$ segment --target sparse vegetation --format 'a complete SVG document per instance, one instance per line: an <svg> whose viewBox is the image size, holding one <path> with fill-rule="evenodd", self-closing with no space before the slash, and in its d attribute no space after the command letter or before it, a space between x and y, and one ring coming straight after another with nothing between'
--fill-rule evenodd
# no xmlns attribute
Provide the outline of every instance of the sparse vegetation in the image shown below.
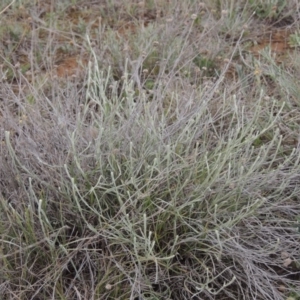
<svg viewBox="0 0 300 300"><path fill-rule="evenodd" d="M173 299L251 299L290 300L300 299L300 168L299 131L300 121L299 78L299 4L297 0L285 1L234 0L230 1L98 1L5 1L1 2L0 13L0 289L1 299L127 299L136 300Z"/></svg>

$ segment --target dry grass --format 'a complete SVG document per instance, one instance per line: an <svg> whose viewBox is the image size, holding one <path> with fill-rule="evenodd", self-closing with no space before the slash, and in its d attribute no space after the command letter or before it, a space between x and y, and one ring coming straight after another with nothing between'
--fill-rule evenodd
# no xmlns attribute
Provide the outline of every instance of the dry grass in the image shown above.
<svg viewBox="0 0 300 300"><path fill-rule="evenodd" d="M299 54L298 1L210 1L126 1L100 1L34 1L22 0L2 3L0 25L0 215L0 299L250 299L300 299L300 281L299 128ZM269 47L263 47L269 38Z"/></svg>

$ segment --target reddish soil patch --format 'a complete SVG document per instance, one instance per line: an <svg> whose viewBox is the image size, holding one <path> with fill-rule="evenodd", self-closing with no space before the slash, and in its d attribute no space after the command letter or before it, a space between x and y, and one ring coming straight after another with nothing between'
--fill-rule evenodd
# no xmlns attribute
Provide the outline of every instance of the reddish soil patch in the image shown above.
<svg viewBox="0 0 300 300"><path fill-rule="evenodd" d="M131 35L135 34L138 26L148 26L148 24L156 20L160 12L153 11L151 10L147 10L138 16L139 21L129 20L119 20L119 22L113 26L120 36L127 38ZM72 56L66 57L57 63L57 67L54 71L54 74L59 77L68 77L75 76L83 70L83 68L87 65L88 61L86 58L80 58L77 54ZM85 14L79 10L75 8L71 8L68 14L68 20L74 24L78 24L80 19L83 20L92 27L95 27L99 26L99 21L101 24L101 19L100 15L97 15L97 12L94 12L92 16Z"/></svg>
<svg viewBox="0 0 300 300"><path fill-rule="evenodd" d="M54 73L56 75L59 77L66 77L75 76L79 74L84 68L87 65L88 61L86 58L81 58L77 56L71 56L66 58L59 62Z"/></svg>
<svg viewBox="0 0 300 300"><path fill-rule="evenodd" d="M290 29L278 29L272 28L267 32L261 35L257 35L252 38L256 43L247 49L257 58L260 58L261 53L264 49L269 48L272 54L275 54L274 57L276 63L280 64L284 62L288 62L290 59L288 54L295 50L295 48L290 42L290 37L294 32ZM225 75L228 79L236 81L239 77L238 78L237 68L239 68L239 61L232 61L226 60L221 63L222 69L227 68Z"/></svg>
<svg viewBox="0 0 300 300"><path fill-rule="evenodd" d="M267 47L269 47L273 53L275 53L281 56L286 54L290 51L294 49L289 43L289 39L291 34L292 34L291 30L282 29L280 30L274 30L265 35L260 39L259 39L257 44L251 47L250 50L255 56L259 56L260 52L261 51Z"/></svg>

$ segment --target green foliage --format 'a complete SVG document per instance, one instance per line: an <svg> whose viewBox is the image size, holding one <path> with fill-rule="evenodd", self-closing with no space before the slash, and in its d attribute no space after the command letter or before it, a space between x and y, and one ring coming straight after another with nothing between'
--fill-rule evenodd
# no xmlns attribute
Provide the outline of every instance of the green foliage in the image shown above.
<svg viewBox="0 0 300 300"><path fill-rule="evenodd" d="M266 19L264 18L276 19L278 18L286 6L287 4L286 0L272 0L264 1L250 0L249 2L251 7L255 9L255 12L259 18Z"/></svg>
<svg viewBox="0 0 300 300"><path fill-rule="evenodd" d="M193 59L193 63L199 68L202 70L205 75L205 76L209 76L211 77L215 75L216 75L216 70L215 72L216 66L214 60L207 58L199 54Z"/></svg>
<svg viewBox="0 0 300 300"><path fill-rule="evenodd" d="M291 47L299 47L300 45L300 37L299 32L296 32L294 33L289 36L289 40L288 42Z"/></svg>

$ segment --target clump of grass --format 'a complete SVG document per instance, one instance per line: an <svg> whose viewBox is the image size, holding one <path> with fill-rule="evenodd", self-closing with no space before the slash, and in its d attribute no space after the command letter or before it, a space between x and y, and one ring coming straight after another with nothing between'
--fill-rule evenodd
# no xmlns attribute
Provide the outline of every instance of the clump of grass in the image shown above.
<svg viewBox="0 0 300 300"><path fill-rule="evenodd" d="M14 77L30 91L30 102L27 94L21 90L16 95L8 81L3 81L0 110L1 137L0 156L0 244L1 254L0 288L3 299L282 299L296 294L299 289L299 215L299 152L295 145L286 142L283 126L290 132L296 129L298 114L293 110L293 120L288 120L286 115L292 103L291 98L281 99L292 91L294 83L282 89L289 74L280 71L272 63L266 66L262 57L259 76L250 63L245 69L246 77L229 87L223 71L211 81L202 80L192 85L184 71L207 61L194 50L202 43L194 41L194 18L185 18L176 28L167 21L164 29L154 26L135 34L130 45L132 50L122 61L115 61L116 57L121 57L122 39L116 39L113 32L106 32L106 48L98 51L89 39L85 40L90 53L90 60L84 80L77 78L62 83L57 80L48 79L47 91L25 80L21 72ZM264 76L277 77L281 93L270 96ZM141 73L146 67L153 84L144 89ZM221 20L213 30L225 29ZM105 62L104 53L109 48L111 56ZM116 79L116 69L122 72ZM164 35L160 41L158 32ZM114 48L109 47L118 40Z"/></svg>
<svg viewBox="0 0 300 300"><path fill-rule="evenodd" d="M214 99L210 93L190 90L189 98L183 95L182 89L174 90L171 100L176 108L173 112L161 110L162 94L147 102L146 94L139 96L138 102L133 101L134 88L129 78L125 78L123 88L127 96L121 99L113 89L108 99L106 92L111 74L101 72L95 64L89 73L86 102L84 97L75 102L71 96L62 102L57 98L50 102L42 98L33 106L26 106L27 118L16 137L6 130L6 161L2 161L3 171L10 172L10 185L2 186L1 212L3 267L2 295L8 295L15 290L20 295L35 297L72 298L76 292L86 298L150 297L180 299L184 297L227 297L240 291L255 292L261 299L267 296L277 299L280 294L264 281L272 281L274 285L286 279L278 273L276 279L265 266L272 266L274 258L287 248L295 256L298 235L296 226L297 205L293 202L298 190L295 180L298 169L299 154L294 151L286 157L280 155L282 139L276 127L277 117L270 111L261 111L263 94L257 95L256 110L249 116L243 107L237 107L239 99L224 93L224 98ZM272 137L265 143L253 148L254 142L268 132ZM8 199L11 184L23 194ZM259 127L261 115L264 115L264 128ZM219 109L213 113L212 108L217 100ZM289 209L282 204L288 201L292 204ZM259 274L260 282L250 274ZM97 106L97 110L90 109L93 103ZM275 218L280 213L281 219Z"/></svg>

